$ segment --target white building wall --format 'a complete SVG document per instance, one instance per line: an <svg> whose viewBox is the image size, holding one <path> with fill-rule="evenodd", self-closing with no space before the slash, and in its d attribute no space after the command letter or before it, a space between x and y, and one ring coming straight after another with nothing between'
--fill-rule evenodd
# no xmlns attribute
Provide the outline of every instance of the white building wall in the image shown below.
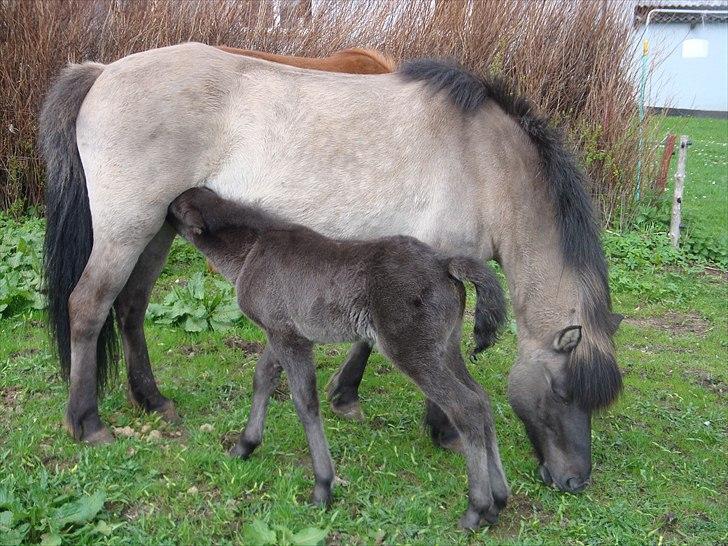
<svg viewBox="0 0 728 546"><path fill-rule="evenodd" d="M728 112L728 22L697 24L691 30L691 25L686 23L651 23L646 34L650 46L649 61L652 68L651 75L647 82L645 104L653 107ZM708 55L704 58L682 58L682 42L687 39L703 39L708 41ZM639 58L642 53L642 41L645 36L644 27L640 27L635 34L636 42L635 52Z"/></svg>

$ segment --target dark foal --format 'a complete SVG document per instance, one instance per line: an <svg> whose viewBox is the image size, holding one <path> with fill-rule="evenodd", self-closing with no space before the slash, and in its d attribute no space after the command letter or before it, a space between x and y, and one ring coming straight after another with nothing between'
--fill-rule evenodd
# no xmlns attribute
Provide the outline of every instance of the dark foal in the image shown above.
<svg viewBox="0 0 728 546"><path fill-rule="evenodd" d="M465 292L462 282L467 280L475 284L478 301L475 319L476 353L492 344L505 317L505 304L499 282L485 265L466 257L447 258L413 237L396 236L367 241L349 241L329 239L303 226L287 223L257 209L222 199L209 189L190 189L170 204L168 219L178 232L200 249L221 273L236 285L239 308L267 333L268 345L256 366L252 407L249 421L231 453L246 459L261 442L268 400L278 381L281 369L286 371L294 404L305 430L315 473L314 503L326 505L330 503L334 470L320 417L312 350L313 342L365 341L377 347L422 389L429 401L442 409L461 435L469 482L469 505L460 525L475 529L486 521L494 523L507 498L508 490L500 459L487 394L469 374L461 356L460 341Z"/></svg>

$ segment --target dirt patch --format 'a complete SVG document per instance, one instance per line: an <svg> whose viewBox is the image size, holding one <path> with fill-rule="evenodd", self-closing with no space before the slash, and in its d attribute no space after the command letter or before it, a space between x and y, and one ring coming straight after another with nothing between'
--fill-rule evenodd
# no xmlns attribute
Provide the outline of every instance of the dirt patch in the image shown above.
<svg viewBox="0 0 728 546"><path fill-rule="evenodd" d="M20 387L14 386L9 386L0 388L0 399L2 408L9 410L14 410L20 402L22 397L22 392Z"/></svg>
<svg viewBox="0 0 728 546"><path fill-rule="evenodd" d="M724 282L728 282L728 271L724 271L720 269L712 267L705 267L702 274Z"/></svg>
<svg viewBox="0 0 728 546"><path fill-rule="evenodd" d="M198 348L192 345L183 345L179 347L178 351L182 354L189 357L193 357L198 354Z"/></svg>
<svg viewBox="0 0 728 546"><path fill-rule="evenodd" d="M136 504L134 505L129 505L124 508L121 513L121 516L129 521L134 521L143 516L148 516L152 514L154 510L153 506L149 504Z"/></svg>
<svg viewBox="0 0 728 546"><path fill-rule="evenodd" d="M691 382L700 386L721 397L725 397L728 396L728 384L712 375L711 373L703 370L686 370L683 375Z"/></svg>
<svg viewBox="0 0 728 546"><path fill-rule="evenodd" d="M675 335L681 335L690 333L703 337L713 328L710 322L695 313L679 313L672 311L668 311L662 315L653 317L637 318L627 318L626 322L634 326L654 328Z"/></svg>
<svg viewBox="0 0 728 546"><path fill-rule="evenodd" d="M246 340L238 336L227 337L224 342L227 347L241 350L245 353L251 355L261 355L264 349L264 344L260 342Z"/></svg>
<svg viewBox="0 0 728 546"><path fill-rule="evenodd" d="M33 356L39 353L41 349L35 348L31 348L23 350L14 352L10 354L10 358L12 359L16 358L29 357Z"/></svg>
<svg viewBox="0 0 728 546"><path fill-rule="evenodd" d="M535 501L524 495L516 494L509 497L507 508L501 513L498 525L490 527L489 536L495 539L499 539L512 538L518 535L520 530L522 521L532 521L536 519L542 524L547 524L552 520L553 514L545 509L539 501Z"/></svg>
<svg viewBox="0 0 728 546"><path fill-rule="evenodd" d="M274 390L272 394L272 398L278 401L285 401L290 399L290 390L286 376L282 375L277 386Z"/></svg>

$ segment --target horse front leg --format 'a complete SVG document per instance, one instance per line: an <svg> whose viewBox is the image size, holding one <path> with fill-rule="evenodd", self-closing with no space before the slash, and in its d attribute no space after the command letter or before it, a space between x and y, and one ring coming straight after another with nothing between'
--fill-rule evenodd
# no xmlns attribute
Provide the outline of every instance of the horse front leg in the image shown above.
<svg viewBox="0 0 728 546"><path fill-rule="evenodd" d="M132 404L148 412L159 412L166 421L174 422L179 420L174 403L160 393L151 366L144 330L145 313L152 289L161 272L176 232L166 222L145 248L125 286L117 298L115 306L122 342L127 370L127 397Z"/></svg>
<svg viewBox="0 0 728 546"><path fill-rule="evenodd" d="M357 342L352 347L348 355L347 359L331 378L327 386L327 394L334 413L346 419L361 421L365 420L358 396L358 389L361 382L368 359L372 350L372 346L365 342Z"/></svg>

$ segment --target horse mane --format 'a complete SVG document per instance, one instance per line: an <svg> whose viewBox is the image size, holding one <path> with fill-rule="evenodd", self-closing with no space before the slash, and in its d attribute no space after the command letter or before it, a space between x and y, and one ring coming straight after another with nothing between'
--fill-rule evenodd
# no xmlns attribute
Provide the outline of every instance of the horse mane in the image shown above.
<svg viewBox="0 0 728 546"><path fill-rule="evenodd" d="M565 144L563 133L549 124L549 120L537 115L531 103L517 94L501 78L477 76L463 69L454 63L426 59L406 62L399 67L398 74L407 81L421 81L435 93L445 93L464 115L475 113L491 100L517 122L519 126L529 137L539 154L543 176L547 184L547 195L553 206L560 234L561 248L565 263L578 275L582 320L584 324L582 341L570 355L568 370L568 383L571 396L581 406L587 409L597 409L609 405L621 391L622 379L615 357L611 337L616 329L612 322L611 301L608 284L607 266L600 240L599 228L586 187L587 179L585 173Z"/></svg>

